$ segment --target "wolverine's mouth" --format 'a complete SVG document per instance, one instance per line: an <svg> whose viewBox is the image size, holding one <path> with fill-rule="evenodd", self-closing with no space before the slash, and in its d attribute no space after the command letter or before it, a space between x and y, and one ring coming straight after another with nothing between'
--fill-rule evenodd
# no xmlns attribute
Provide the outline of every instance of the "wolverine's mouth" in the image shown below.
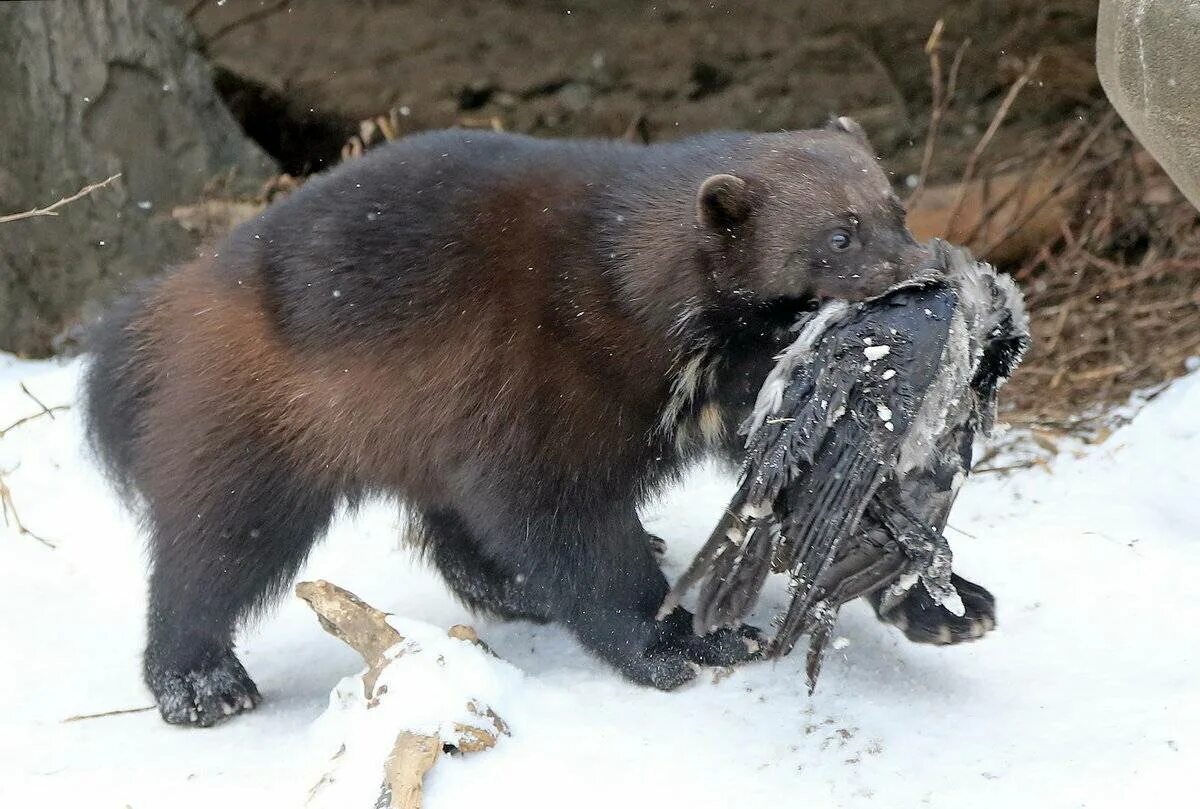
<svg viewBox="0 0 1200 809"><path fill-rule="evenodd" d="M793 323L804 315L814 313L826 302L831 299L827 296L810 293L806 293L800 295L792 296L782 296L768 300L764 306L764 314L773 321L788 325Z"/></svg>

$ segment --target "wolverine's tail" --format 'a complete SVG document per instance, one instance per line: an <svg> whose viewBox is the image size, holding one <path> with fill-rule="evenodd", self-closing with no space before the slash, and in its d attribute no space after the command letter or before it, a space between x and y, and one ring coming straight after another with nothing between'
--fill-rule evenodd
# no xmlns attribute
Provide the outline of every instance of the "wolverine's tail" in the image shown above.
<svg viewBox="0 0 1200 809"><path fill-rule="evenodd" d="M144 414L153 389L153 360L147 338L138 323L150 292L157 284L143 284L138 291L114 304L100 322L90 329L86 344L90 354L82 388L83 419L90 445L111 481L125 499L130 500L137 494L135 459L137 443L144 423Z"/></svg>

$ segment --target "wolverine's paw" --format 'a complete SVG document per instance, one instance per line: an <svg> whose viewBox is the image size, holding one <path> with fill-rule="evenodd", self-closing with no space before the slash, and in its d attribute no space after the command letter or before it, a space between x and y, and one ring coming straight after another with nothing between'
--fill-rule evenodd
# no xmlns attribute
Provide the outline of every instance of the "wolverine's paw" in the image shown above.
<svg viewBox="0 0 1200 809"><path fill-rule="evenodd" d="M700 666L687 658L680 649L665 647L651 649L634 659L623 662L619 667L623 675L633 682L666 691L674 690L694 679L699 674Z"/></svg>
<svg viewBox="0 0 1200 809"><path fill-rule="evenodd" d="M208 727L257 706L261 700L258 689L232 651L228 651L218 659L215 665L185 672L163 668L151 663L146 665L146 681L154 695L163 719L172 724Z"/></svg>
<svg viewBox="0 0 1200 809"><path fill-rule="evenodd" d="M964 614L958 617L942 606L935 603L922 585L914 586L899 604L886 613L879 613L880 619L901 629L909 640L914 642L942 645L953 644L978 639L995 628L995 599L986 589L954 574L951 579L964 605Z"/></svg>
<svg viewBox="0 0 1200 809"><path fill-rule="evenodd" d="M761 656L766 646L766 639L762 632L756 628L748 625L743 625L736 627L719 629L702 636L689 633L686 640L685 655L691 660L702 665L727 667L757 659Z"/></svg>
<svg viewBox="0 0 1200 809"><path fill-rule="evenodd" d="M702 636L692 633L692 615L679 607L658 624L658 639L642 656L622 667L627 676L636 681L664 690L672 690L695 678L701 666L732 666L755 659L760 656L765 645L764 637L758 629L748 626L720 629Z"/></svg>

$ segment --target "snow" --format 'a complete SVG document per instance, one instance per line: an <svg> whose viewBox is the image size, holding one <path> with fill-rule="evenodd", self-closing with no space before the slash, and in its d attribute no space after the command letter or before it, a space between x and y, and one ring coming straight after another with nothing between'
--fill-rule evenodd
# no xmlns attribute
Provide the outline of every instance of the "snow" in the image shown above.
<svg viewBox="0 0 1200 809"><path fill-rule="evenodd" d="M468 675L513 729L490 751L438 761L426 782L426 806L590 806L1041 807L1187 805L1200 761L1200 604L1194 579L1200 567L1199 371L1165 390L1103 444L1066 450L1047 468L969 479L950 522L957 569L998 595L1000 629L979 643L950 648L916 647L856 603L843 610L817 692L807 696L801 655L747 666L721 678L709 673L678 693L663 694L630 685L584 653L560 628L473 620L399 543L396 507L381 503L338 523L302 575L330 579L414 626L468 623L516 670ZM68 716L150 705L138 675L144 604L144 558L136 531L83 453L75 409L23 425L0 439L0 468L24 523L57 548L0 526L0 570L6 571L0 634L0 805L51 807L300 807L328 756L329 728L338 718L336 688L362 668L355 654L320 629L306 606L292 597L245 635L239 653L267 699L257 711L209 731L168 727L152 711L63 723ZM668 574L677 575L706 536L732 491L730 479L703 468L645 513L648 528L668 540ZM72 402L79 366L0 357L0 427L38 410L18 382L50 406ZM762 626L787 600L785 582L773 582L754 619Z"/></svg>

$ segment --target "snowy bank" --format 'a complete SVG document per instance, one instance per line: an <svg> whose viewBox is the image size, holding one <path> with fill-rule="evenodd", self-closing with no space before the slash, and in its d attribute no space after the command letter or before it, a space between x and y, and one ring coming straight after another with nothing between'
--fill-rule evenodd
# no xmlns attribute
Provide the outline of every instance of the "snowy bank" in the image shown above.
<svg viewBox="0 0 1200 809"><path fill-rule="evenodd" d="M663 694L630 685L586 654L560 628L476 620L455 603L437 578L401 546L395 507L382 502L339 522L301 575L332 580L403 619L442 628L468 622L515 669L495 687L513 735L483 754L441 760L426 780L426 806L759 806L789 804L812 806L1091 807L1187 803L1200 761L1200 606L1194 576L1200 569L1200 372L1178 381L1101 445L1062 455L1048 468L969 480L950 520L957 570L993 590L999 601L999 630L978 644L945 649L913 646L858 604L844 610L817 692L807 697L801 655L701 680L677 693ZM8 613L0 627L7 665L0 669L0 805L54 807L300 807L312 786L313 760L327 754L328 724L318 721L342 681L363 667L354 653L321 631L305 606L292 598L245 635L239 653L267 700L257 711L211 731L168 727L152 711L64 722L67 717L151 705L139 678L145 597L144 558L134 522L118 505L83 452L76 411L30 421L0 439L0 468L24 524L56 548L0 526L0 566L6 573ZM669 575L677 575L711 528L732 487L729 479L701 469L645 514L648 528L667 539ZM39 409L18 387L21 381L47 405L73 403L79 365L0 359L0 427ZM768 592L755 618L764 623L786 599L781 581Z"/></svg>

